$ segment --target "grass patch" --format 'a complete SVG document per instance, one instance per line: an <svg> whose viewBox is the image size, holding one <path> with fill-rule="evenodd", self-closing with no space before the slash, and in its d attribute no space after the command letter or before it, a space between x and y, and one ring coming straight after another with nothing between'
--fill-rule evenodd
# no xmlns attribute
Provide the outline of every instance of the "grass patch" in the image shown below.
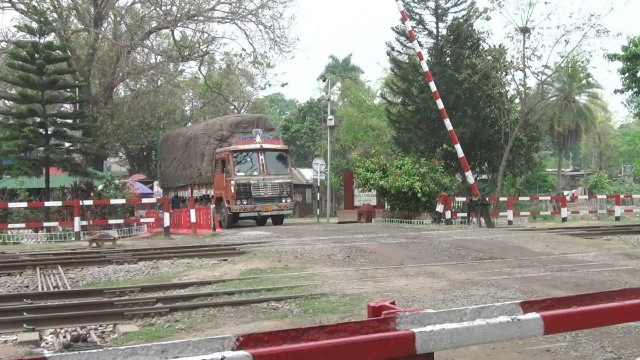
<svg viewBox="0 0 640 360"><path fill-rule="evenodd" d="M95 288L112 287L127 286L144 284L153 283L165 283L170 282L181 275L181 273L168 273L166 274L160 274L137 279L117 280L116 281L110 280L106 280L90 282L83 285L83 288Z"/></svg>
<svg viewBox="0 0 640 360"><path fill-rule="evenodd" d="M314 317L321 316L351 316L357 314L361 314L365 309L364 297L353 295L349 295L339 296L333 295L331 296L326 296L305 298L296 300L295 301L301 309L304 316Z"/></svg>
<svg viewBox="0 0 640 360"><path fill-rule="evenodd" d="M120 337L115 340L116 345L121 345L131 343L143 343L156 342L167 338L181 331L175 324L169 324L165 325L159 325L151 327L145 327L136 332L128 333Z"/></svg>
<svg viewBox="0 0 640 360"><path fill-rule="evenodd" d="M279 277L268 277L253 279L227 282L216 285L216 290L225 290L246 288L267 287L280 286L293 285L305 283L312 282L313 280L306 276L298 276L289 278Z"/></svg>
<svg viewBox="0 0 640 360"><path fill-rule="evenodd" d="M239 275L240 277L245 276L254 276L271 275L275 275L299 272L303 271L303 269L286 266L279 266L281 267L259 268L255 268L243 270Z"/></svg>

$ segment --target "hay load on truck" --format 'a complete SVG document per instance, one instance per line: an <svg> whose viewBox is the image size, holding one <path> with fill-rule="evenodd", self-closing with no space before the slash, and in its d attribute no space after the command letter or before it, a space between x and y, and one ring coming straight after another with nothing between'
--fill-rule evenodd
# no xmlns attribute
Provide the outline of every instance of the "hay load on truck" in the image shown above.
<svg viewBox="0 0 640 360"><path fill-rule="evenodd" d="M258 226L264 226L269 218L274 226L282 225L286 216L293 213L293 190L291 162L288 148L279 137L271 121L265 115L243 114L216 118L188 127L169 131L160 138L158 150L158 171L160 184L167 194L184 194L210 197L218 214L221 228L228 228L242 220L254 220Z"/></svg>

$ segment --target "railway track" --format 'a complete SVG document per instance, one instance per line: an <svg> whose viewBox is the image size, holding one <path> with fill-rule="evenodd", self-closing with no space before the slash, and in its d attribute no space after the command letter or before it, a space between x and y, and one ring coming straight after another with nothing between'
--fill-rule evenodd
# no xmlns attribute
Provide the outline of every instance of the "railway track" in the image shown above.
<svg viewBox="0 0 640 360"><path fill-rule="evenodd" d="M194 245L166 247L121 249L117 250L82 251L68 252L19 253L5 254L0 258L0 275L18 273L39 267L52 266L58 266L62 268L77 267L87 267L120 264L129 264L141 261L164 260L178 258L216 258L225 260L231 257L240 256L247 253L247 251L239 249L238 245Z"/></svg>
<svg viewBox="0 0 640 360"><path fill-rule="evenodd" d="M115 298L127 296L134 294L157 293L166 291L187 289L193 287L198 287L219 284L234 281L254 280L261 276L246 276L248 277L224 278L220 278L208 280L175 282L152 284L147 284L124 286L97 288L85 288L64 290L24 292L16 293L0 293L0 307L13 306L26 304L49 302L76 301L109 298Z"/></svg>
<svg viewBox="0 0 640 360"><path fill-rule="evenodd" d="M115 299L104 299L81 301L17 305L0 307L0 333L15 332L27 330L39 330L100 324L112 324L133 319L154 316L163 316L172 312L228 306L237 306L294 299L321 295L321 293L297 293L284 295L251 297L239 299L212 300L216 297L258 293L299 288L306 286L305 284L294 285L241 289L210 291L152 296Z"/></svg>
<svg viewBox="0 0 640 360"><path fill-rule="evenodd" d="M583 226L573 226L562 228L555 227L541 228L530 228L514 229L515 231L538 232L544 232L563 235L574 236L589 239L595 239L603 236L618 235L635 235L640 234L640 224L625 224L623 225L605 225Z"/></svg>
<svg viewBox="0 0 640 360"><path fill-rule="evenodd" d="M132 254L134 253L154 251L161 252L171 251L173 249L210 249L233 248L238 248L248 246L263 245L269 243L264 241L256 241L252 242L228 242L212 244L197 244L174 246L168 246L129 248L103 248L91 249L83 248L48 251L3 252L0 252L0 260L19 259L25 257L35 258L38 257L53 257L64 256L89 255L98 253L103 254L116 254L127 253Z"/></svg>

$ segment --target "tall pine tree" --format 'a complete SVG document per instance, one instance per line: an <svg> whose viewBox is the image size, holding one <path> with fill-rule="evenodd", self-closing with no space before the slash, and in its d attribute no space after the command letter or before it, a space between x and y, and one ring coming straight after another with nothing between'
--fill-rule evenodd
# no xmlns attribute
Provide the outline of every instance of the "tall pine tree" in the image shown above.
<svg viewBox="0 0 640 360"><path fill-rule="evenodd" d="M5 159L3 172L14 175L40 176L44 173L45 186L44 195L45 200L50 200L50 167L57 167L75 174L86 174L86 170L80 165L79 156L89 153L87 145L80 136L81 132L80 120L86 114L75 107L81 102L74 93L81 85L70 80L70 75L77 71L69 66L70 55L65 44L57 41L53 35L54 27L44 11L34 7L31 22L16 26L24 38L12 41L12 48L6 53L4 64L8 69L0 74L0 81L8 85L6 90L0 90L0 100L4 100L0 109L0 125L4 131L0 135L0 159Z"/></svg>
<svg viewBox="0 0 640 360"><path fill-rule="evenodd" d="M408 0L405 5L426 55L428 63L466 156L475 174L493 174L497 171L506 140L503 131L514 118L515 104L508 91L508 75L509 65L504 48L487 46L487 35L478 30L476 25L485 15L477 6L474 0ZM403 152L430 159L444 160L447 171L452 174L462 174L456 152L452 145L428 85L424 79L417 57L403 26L398 26L393 29L396 34L396 41L387 45L391 73L385 83L383 94L389 121L395 132L394 142ZM535 151L536 142L520 141L518 150ZM523 153L516 151L514 155Z"/></svg>

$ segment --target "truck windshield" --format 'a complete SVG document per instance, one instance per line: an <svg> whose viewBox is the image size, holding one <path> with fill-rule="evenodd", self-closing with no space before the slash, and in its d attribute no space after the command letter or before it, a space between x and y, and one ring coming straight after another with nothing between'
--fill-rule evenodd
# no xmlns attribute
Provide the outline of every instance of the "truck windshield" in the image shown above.
<svg viewBox="0 0 640 360"><path fill-rule="evenodd" d="M234 152L233 157L234 173L239 176L250 175L259 175L259 158L257 152Z"/></svg>
<svg viewBox="0 0 640 360"><path fill-rule="evenodd" d="M288 157L286 152L278 151L266 151L265 154L266 169L268 174L273 175L284 175L289 174L289 168Z"/></svg>

